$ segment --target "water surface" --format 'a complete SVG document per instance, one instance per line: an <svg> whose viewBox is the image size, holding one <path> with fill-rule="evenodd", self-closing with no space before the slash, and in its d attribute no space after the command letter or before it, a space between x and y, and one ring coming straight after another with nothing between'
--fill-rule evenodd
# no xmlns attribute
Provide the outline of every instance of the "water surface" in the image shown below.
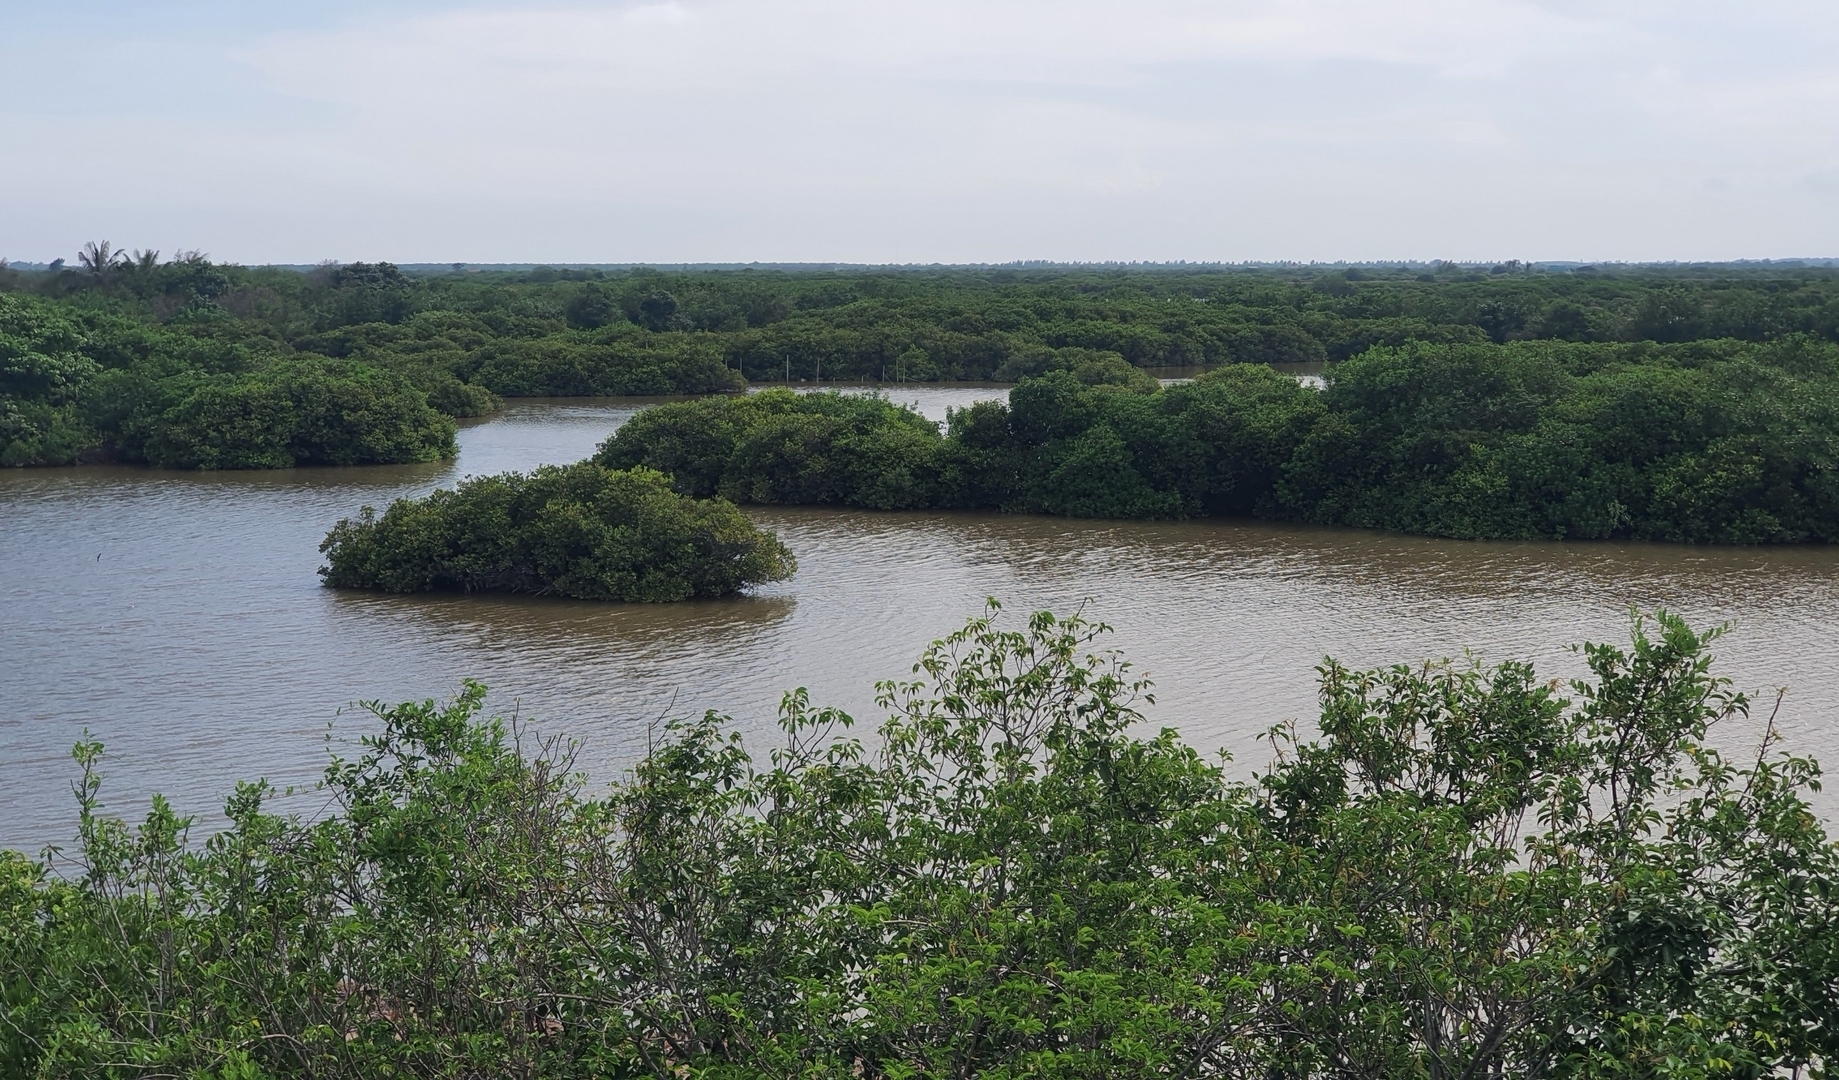
<svg viewBox="0 0 1839 1080"><path fill-rule="evenodd" d="M70 836L69 748L86 728L108 743L106 795L113 810L133 814L156 789L208 820L238 778L309 785L324 768L328 728L342 740L366 729L349 702L448 696L465 676L488 682L496 705L583 740L588 767L612 776L639 753L661 717L726 711L764 744L781 692L795 685L872 721L873 680L904 675L920 649L997 595L1014 611L1079 608L1116 626L1115 642L1157 681L1150 718L1250 765L1264 759L1259 731L1314 710L1313 669L1326 653L1360 665L1450 655L1470 646L1486 659L1529 658L1558 675L1579 669L1565 643L1624 637L1627 608L1666 604L1701 624L1734 623L1720 649L1723 670L1747 689L1791 688L1780 722L1794 748L1839 760L1839 681L1831 641L1839 620L1839 552L1821 548L1720 549L1638 544L1473 543L1245 522L1119 523L992 515L752 508L749 514L784 537L801 562L797 577L736 600L631 606L493 596L388 596L331 592L317 585L318 542L339 517L463 477L582 458L644 401L516 402L498 417L463 428L459 460L438 465L203 474L116 468L0 471L0 844L31 848ZM942 420L945 409L1003 393L992 387L888 387L890 396Z"/></svg>

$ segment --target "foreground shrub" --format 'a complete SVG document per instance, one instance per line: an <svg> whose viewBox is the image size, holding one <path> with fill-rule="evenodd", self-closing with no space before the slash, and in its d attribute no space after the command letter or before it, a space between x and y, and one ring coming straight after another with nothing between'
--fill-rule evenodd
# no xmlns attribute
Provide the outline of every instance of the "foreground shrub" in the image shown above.
<svg viewBox="0 0 1839 1080"><path fill-rule="evenodd" d="M79 846L50 865L0 855L0 1073L10 1076L1036 1077L1823 1076L1839 1045L1839 863L1805 799L1818 770L1773 748L1735 766L1703 744L1707 727L1748 707L1710 672L1704 638L1669 616L1635 626L1632 647L1588 646L1589 677L1562 693L1524 664L1354 670L1323 664L1320 737L1282 727L1269 770L1238 783L1171 732L1141 732L1146 685L1119 656L1094 650L1100 627L1043 613L1012 629L984 617L927 650L910 681L880 685L886 720L872 749L848 735L851 718L788 693L780 713L786 741L762 761L749 755L722 716L681 723L604 796L587 792L566 746L481 714L483 689L470 683L455 702L373 706L380 729L325 775L328 812L310 821L273 812L264 785L243 785L225 806L231 826L199 846L163 801L137 829L99 812L96 745L79 746Z"/></svg>
<svg viewBox="0 0 1839 1080"><path fill-rule="evenodd" d="M665 476L649 469L618 471L584 463L465 480L454 489L396 501L380 516L367 507L358 518L339 521L320 546L329 563L320 571L328 586L402 592L438 590L499 591L618 601L666 601L732 595L751 585L788 578L796 568L792 554L726 501L693 499L674 492Z"/></svg>

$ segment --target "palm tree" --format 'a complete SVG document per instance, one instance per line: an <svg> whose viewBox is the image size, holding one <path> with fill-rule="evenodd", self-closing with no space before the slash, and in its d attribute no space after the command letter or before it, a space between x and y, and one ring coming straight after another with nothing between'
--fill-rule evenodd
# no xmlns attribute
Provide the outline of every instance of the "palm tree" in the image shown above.
<svg viewBox="0 0 1839 1080"><path fill-rule="evenodd" d="M142 273L148 273L157 267L160 251L151 249L147 250L135 249L129 264Z"/></svg>
<svg viewBox="0 0 1839 1080"><path fill-rule="evenodd" d="M127 260L127 252L114 250L109 242L105 240L99 243L94 241L87 242L78 256L80 264L92 274L100 275L111 269L124 264Z"/></svg>

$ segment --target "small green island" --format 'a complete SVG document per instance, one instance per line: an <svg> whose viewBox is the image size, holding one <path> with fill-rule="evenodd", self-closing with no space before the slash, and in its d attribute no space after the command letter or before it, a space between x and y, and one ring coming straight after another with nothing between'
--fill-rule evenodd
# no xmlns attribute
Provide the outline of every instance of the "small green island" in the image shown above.
<svg viewBox="0 0 1839 1080"><path fill-rule="evenodd" d="M649 469L614 470L585 462L470 479L422 498L400 498L379 515L368 507L356 518L339 521L320 546L329 563L320 572L328 586L400 593L431 591L504 592L610 601L659 602L734 595L749 586L789 578L797 567L791 551L724 499L693 498L673 491L666 476Z"/></svg>

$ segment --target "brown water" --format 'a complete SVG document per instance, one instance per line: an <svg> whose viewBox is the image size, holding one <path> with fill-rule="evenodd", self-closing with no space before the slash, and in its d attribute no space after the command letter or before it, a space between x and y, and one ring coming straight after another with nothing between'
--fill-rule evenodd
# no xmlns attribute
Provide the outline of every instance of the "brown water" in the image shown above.
<svg viewBox="0 0 1839 1080"><path fill-rule="evenodd" d="M463 476L579 459L637 408L634 402L516 403L498 418L464 428L457 464L206 475L106 468L0 472L0 845L32 848L70 836L69 748L86 727L108 744L106 796L115 811L134 814L156 789L208 820L236 780L265 776L279 784L310 784L324 767L328 726L342 740L366 729L347 702L448 695L466 675L487 681L498 704L585 740L587 765L606 776L630 762L658 718L721 709L765 741L781 691L797 685L870 721L873 680L904 675L919 649L997 596L1013 611L1078 607L1117 626L1116 643L1157 680L1151 719L1254 765L1263 758L1256 734L1282 719L1312 715L1312 669L1326 653L1359 664L1418 660L1474 648L1486 659L1531 658L1555 675L1578 669L1567 642L1623 638L1628 606L1668 605L1702 624L1733 621L1720 666L1749 690L1791 687L1781 722L1794 748L1839 760L1839 675L1833 664L1833 629L1839 626L1839 550L1714 549L1651 545L1458 542L1256 523L1117 523L969 514L905 514L807 509L752 510L797 552L796 579L732 601L623 606L521 598L345 594L317 586L317 543L338 517ZM933 414L1002 391L988 388L912 388L893 394Z"/></svg>

